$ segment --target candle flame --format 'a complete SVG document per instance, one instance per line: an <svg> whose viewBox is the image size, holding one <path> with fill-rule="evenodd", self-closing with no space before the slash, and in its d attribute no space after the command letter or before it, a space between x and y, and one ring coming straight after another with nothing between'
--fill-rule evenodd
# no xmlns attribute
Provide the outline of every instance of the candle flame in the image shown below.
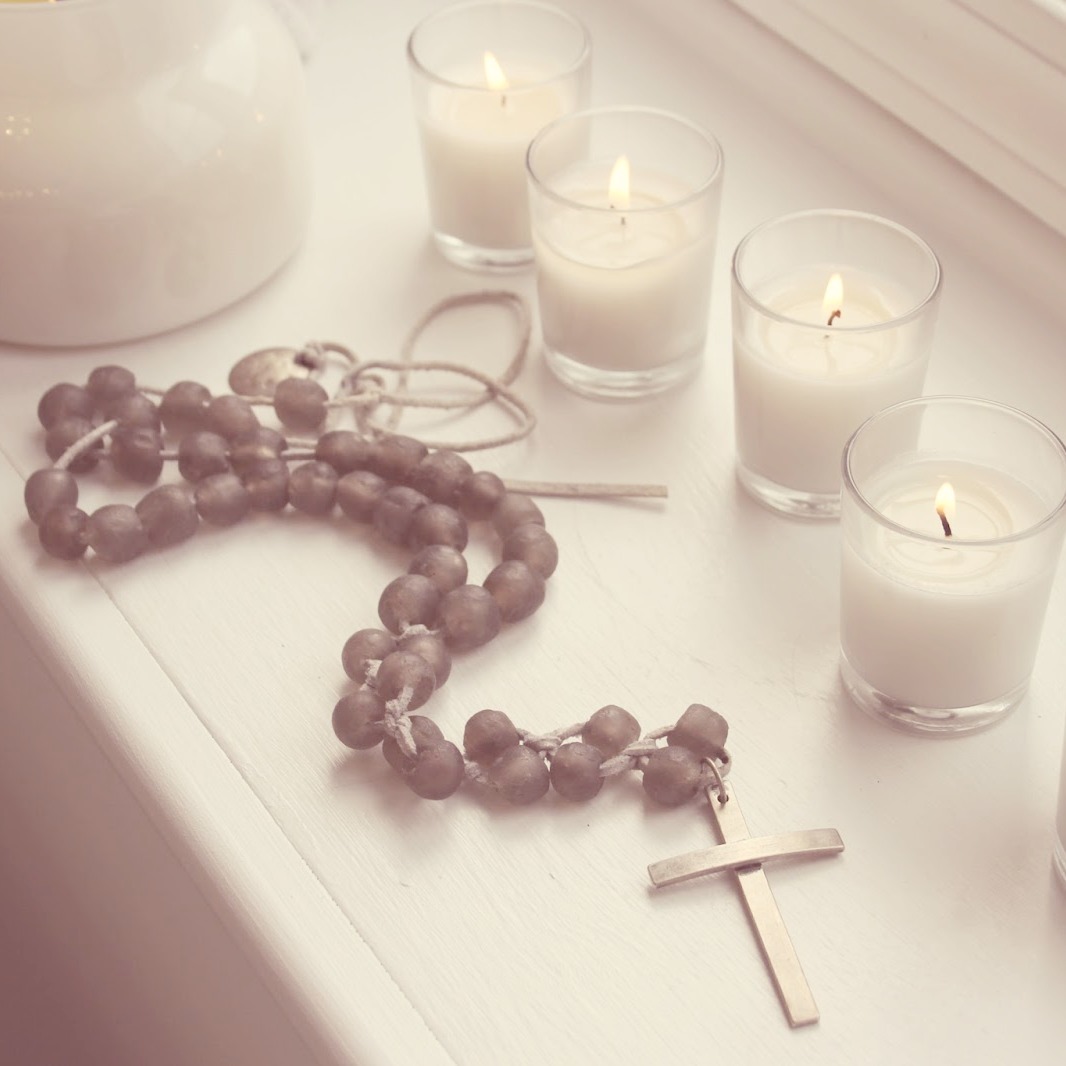
<svg viewBox="0 0 1066 1066"><path fill-rule="evenodd" d="M626 210L630 207L630 164L627 156L623 155L618 158L611 171L608 186L608 203L611 208Z"/></svg>
<svg viewBox="0 0 1066 1066"><path fill-rule="evenodd" d="M509 83L498 61L492 52L486 51L483 56L484 69L487 87L493 91L504 91L509 87Z"/></svg>
<svg viewBox="0 0 1066 1066"><path fill-rule="evenodd" d="M843 297L843 282L841 274L835 272L828 281L823 301L822 313L828 325L832 325L835 319L840 317L842 313Z"/></svg>
<svg viewBox="0 0 1066 1066"><path fill-rule="evenodd" d="M937 492L935 499L935 508L941 522L945 535L949 538L952 534L950 521L955 517L956 507L956 498L952 485L945 481Z"/></svg>

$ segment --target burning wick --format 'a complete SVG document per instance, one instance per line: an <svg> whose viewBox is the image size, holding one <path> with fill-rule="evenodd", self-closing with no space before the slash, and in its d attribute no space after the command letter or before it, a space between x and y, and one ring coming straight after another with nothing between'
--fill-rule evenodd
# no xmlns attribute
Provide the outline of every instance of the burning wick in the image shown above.
<svg viewBox="0 0 1066 1066"><path fill-rule="evenodd" d="M832 275L828 282L823 300L823 314L827 315L827 325L832 326L836 320L842 316L843 286L842 276L838 273Z"/></svg>
<svg viewBox="0 0 1066 1066"><path fill-rule="evenodd" d="M630 207L630 164L627 156L622 155L616 161L611 171L608 184L608 205L611 210L619 210L623 212ZM626 215L622 214L620 221L623 228L626 224Z"/></svg>
<svg viewBox="0 0 1066 1066"><path fill-rule="evenodd" d="M489 89L500 93L500 106L506 109L507 101L506 91L509 87L509 83L494 53L486 51L483 55L483 63L486 82Z"/></svg>
<svg viewBox="0 0 1066 1066"><path fill-rule="evenodd" d="M951 484L946 482L938 490L935 501L935 509L940 519L945 537L949 538L953 535L949 519L949 512L953 517L955 510L955 495Z"/></svg>

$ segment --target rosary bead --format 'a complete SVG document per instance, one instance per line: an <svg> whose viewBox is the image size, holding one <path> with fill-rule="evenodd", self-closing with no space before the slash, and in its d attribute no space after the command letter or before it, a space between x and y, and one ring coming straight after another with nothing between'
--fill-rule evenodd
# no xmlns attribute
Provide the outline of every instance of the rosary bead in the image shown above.
<svg viewBox="0 0 1066 1066"><path fill-rule="evenodd" d="M507 492L493 510L491 517L492 525L501 539L505 539L519 527L528 524L545 525L544 517L539 507L529 496L521 493Z"/></svg>
<svg viewBox="0 0 1066 1066"><path fill-rule="evenodd" d="M386 489L372 511L372 523L379 534L389 542L398 545L406 545L416 511L429 502L426 497L414 489L401 485L396 485Z"/></svg>
<svg viewBox="0 0 1066 1066"><path fill-rule="evenodd" d="M109 456L115 470L122 475L138 483L151 484L158 480L163 468L162 439L156 430L146 427L120 425L112 432Z"/></svg>
<svg viewBox="0 0 1066 1066"><path fill-rule="evenodd" d="M694 797L700 785L702 776L699 758L686 748L680 747L666 747L657 749L649 755L643 777L643 786L647 795L656 802L666 806L678 806Z"/></svg>
<svg viewBox="0 0 1066 1066"><path fill-rule="evenodd" d="M219 434L209 431L203 430L194 432L181 439L178 449L178 467L181 474L187 481L198 482L209 476L230 471L227 441Z"/></svg>
<svg viewBox="0 0 1066 1066"><path fill-rule="evenodd" d="M231 442L228 454L230 463L235 472L242 476L256 463L266 460L279 458L287 445L285 438L277 431L269 427L259 426L252 433L244 435Z"/></svg>
<svg viewBox="0 0 1066 1066"><path fill-rule="evenodd" d="M594 712L584 727L581 735L584 742L597 748L606 759L617 755L630 744L639 739L641 731L639 721L627 711L615 705L607 705Z"/></svg>
<svg viewBox="0 0 1066 1066"><path fill-rule="evenodd" d="M411 715L409 720L413 739L417 753L444 741L443 734L435 722L423 716ZM406 756L393 736L386 735L382 745L382 753L389 765L402 774L410 771L414 767L416 759Z"/></svg>
<svg viewBox="0 0 1066 1066"><path fill-rule="evenodd" d="M89 420L76 416L69 416L56 421L45 433L45 450L49 457L54 461L59 459L72 445L92 431L94 427ZM102 451L102 441L97 441L68 465L68 469L73 473L87 472L95 467Z"/></svg>
<svg viewBox="0 0 1066 1066"><path fill-rule="evenodd" d="M490 709L485 709L475 713L467 722L464 731L463 743L467 756L478 763L486 764L494 762L503 752L520 743L520 737L510 718L502 711Z"/></svg>
<svg viewBox="0 0 1066 1066"><path fill-rule="evenodd" d="M363 688L345 694L335 705L332 718L333 729L339 740L348 747L359 750L367 750L379 744L385 737L384 726L385 706L381 698L371 690Z"/></svg>
<svg viewBox="0 0 1066 1066"><path fill-rule="evenodd" d="M289 502L289 472L287 464L278 457L260 460L250 465L242 475L241 479L249 493L251 510L263 512L282 511Z"/></svg>
<svg viewBox="0 0 1066 1066"><path fill-rule="evenodd" d="M568 742L560 746L552 756L550 768L550 782L556 792L564 798L573 801L585 801L597 795L602 787L604 780L599 771L604 756L600 750L589 744L578 742Z"/></svg>
<svg viewBox="0 0 1066 1066"><path fill-rule="evenodd" d="M139 556L148 546L148 537L135 508L125 504L112 504L100 507L89 516L86 532L89 545L100 558L110 563L125 563Z"/></svg>
<svg viewBox="0 0 1066 1066"><path fill-rule="evenodd" d="M707 706L700 704L692 704L686 710L667 737L667 744L684 747L699 757L714 758L723 756L728 731L728 724L722 716Z"/></svg>
<svg viewBox="0 0 1066 1066"><path fill-rule="evenodd" d="M159 432L161 428L161 422L158 407L150 398L139 392L125 393L106 404L103 412L106 419L118 421L121 426L142 427Z"/></svg>
<svg viewBox="0 0 1066 1066"><path fill-rule="evenodd" d="M412 519L407 540L408 546L417 551L432 545L448 546L460 552L466 547L468 540L468 529L466 521L460 513L452 507L439 503L428 503L416 511Z"/></svg>
<svg viewBox="0 0 1066 1066"><path fill-rule="evenodd" d="M46 430L61 419L71 416L91 420L94 412L93 398L85 388L69 383L60 383L47 390L40 399L37 410L38 419Z"/></svg>
<svg viewBox="0 0 1066 1066"><path fill-rule="evenodd" d="M84 554L88 545L87 530L88 516L84 511L72 506L58 506L47 512L41 519L38 529L39 541L46 552L54 557L66 560L74 560Z"/></svg>
<svg viewBox="0 0 1066 1066"><path fill-rule="evenodd" d="M197 510L204 521L217 526L229 526L235 524L247 515L250 509L250 495L238 477L232 473L215 473L199 481L195 488L195 497Z"/></svg>
<svg viewBox="0 0 1066 1066"><path fill-rule="evenodd" d="M451 669L451 656L443 641L432 633L415 633L400 639L398 646L401 651L414 653L422 658L430 667L433 673L435 688L439 689L447 682Z"/></svg>
<svg viewBox="0 0 1066 1066"><path fill-rule="evenodd" d="M315 458L331 465L341 477L353 471L367 469L375 446L371 441L350 430L333 430L325 433L318 439L315 449Z"/></svg>
<svg viewBox="0 0 1066 1066"><path fill-rule="evenodd" d="M369 469L391 482L405 481L413 468L428 454L428 446L413 438L401 435L387 435L377 441L369 458Z"/></svg>
<svg viewBox="0 0 1066 1066"><path fill-rule="evenodd" d="M420 575L407 574L396 578L387 585L380 597L378 607L379 617L386 628L395 633L401 633L408 627L416 625L433 626L441 599L440 592L430 579Z"/></svg>
<svg viewBox="0 0 1066 1066"><path fill-rule="evenodd" d="M433 669L427 661L414 652L398 650L386 656L380 664L373 683L376 690L386 704L394 700L401 700L404 693L408 693L406 706L402 708L405 712L423 706L433 694L435 683Z"/></svg>
<svg viewBox="0 0 1066 1066"><path fill-rule="evenodd" d="M514 622L530 616L543 603L545 596L545 580L525 563L517 560L510 560L501 563L492 570L483 583L499 607L502 620L506 622Z"/></svg>
<svg viewBox="0 0 1066 1066"><path fill-rule="evenodd" d="M192 492L185 485L172 484L160 486L150 491L134 506L151 546L158 547L171 546L190 538L198 528L199 518Z"/></svg>
<svg viewBox="0 0 1066 1066"><path fill-rule="evenodd" d="M429 578L443 594L466 583L468 575L468 564L462 553L450 545L434 544L423 548L414 555L408 567L408 573L419 574Z"/></svg>
<svg viewBox="0 0 1066 1066"><path fill-rule="evenodd" d="M468 650L483 645L497 635L501 626L501 617L499 608L491 594L484 587L467 584L446 593L440 602L438 624L447 644L457 650Z"/></svg>
<svg viewBox="0 0 1066 1066"><path fill-rule="evenodd" d="M418 752L413 768L403 773L403 780L414 793L422 798L437 800L444 799L455 793L461 785L465 775L465 766L461 752L453 743L443 740Z"/></svg>
<svg viewBox="0 0 1066 1066"><path fill-rule="evenodd" d="M388 487L388 483L378 475L366 470L356 470L340 476L337 487L337 502L342 512L354 520L367 521L371 519L375 508Z"/></svg>
<svg viewBox="0 0 1066 1066"><path fill-rule="evenodd" d="M458 495L458 504L465 515L472 520L488 519L507 491L504 483L496 474L486 471L474 472L461 483Z"/></svg>
<svg viewBox="0 0 1066 1066"><path fill-rule="evenodd" d="M289 501L294 508L309 515L322 516L329 514L333 509L336 499L338 476L332 467L321 461L310 461L301 464L291 471L289 478Z"/></svg>
<svg viewBox="0 0 1066 1066"><path fill-rule="evenodd" d="M547 580L554 572L558 563L558 549L553 537L540 525L533 523L527 523L516 528L504 539L501 553L504 560L516 559L524 562Z"/></svg>
<svg viewBox="0 0 1066 1066"><path fill-rule="evenodd" d="M112 401L125 393L130 393L136 390L136 380L134 374L126 368L110 365L94 368L89 375L87 382L87 390L92 396L97 406L103 409Z"/></svg>
<svg viewBox="0 0 1066 1066"><path fill-rule="evenodd" d="M396 650L397 644L393 634L381 629L366 628L356 632L349 637L342 649L341 656L342 665L347 675L356 682L363 683L367 680L367 667L370 662L382 660Z"/></svg>
<svg viewBox="0 0 1066 1066"><path fill-rule="evenodd" d="M550 783L550 774L542 756L532 749L521 745L514 745L503 752L493 763L489 772L489 779L494 789L507 801L516 805L525 805L536 801L547 793Z"/></svg>
<svg viewBox="0 0 1066 1066"><path fill-rule="evenodd" d="M321 426L326 420L328 395L324 388L316 381L309 378L288 377L278 382L273 395L274 410L278 418L285 426L298 431L312 431Z"/></svg>
<svg viewBox="0 0 1066 1066"><path fill-rule="evenodd" d="M27 480L24 491L24 500L30 520L37 524L48 511L59 506L74 507L78 499L78 488L76 480L67 469L46 468L34 472Z"/></svg>
<svg viewBox="0 0 1066 1066"><path fill-rule="evenodd" d="M159 404L159 411L162 423L166 430L176 436L181 437L205 427L207 408L212 399L210 391L204 385L191 381L182 381L173 385L164 392Z"/></svg>
<svg viewBox="0 0 1066 1066"><path fill-rule="evenodd" d="M428 454L413 467L407 477L408 484L436 502L451 504L458 499L459 490L464 481L473 473L473 468L461 455L449 450L443 449Z"/></svg>
<svg viewBox="0 0 1066 1066"><path fill-rule="evenodd" d="M259 420L250 403L243 397L231 394L227 394L212 399L208 405L205 414L205 424L208 429L231 441L253 433L259 426Z"/></svg>

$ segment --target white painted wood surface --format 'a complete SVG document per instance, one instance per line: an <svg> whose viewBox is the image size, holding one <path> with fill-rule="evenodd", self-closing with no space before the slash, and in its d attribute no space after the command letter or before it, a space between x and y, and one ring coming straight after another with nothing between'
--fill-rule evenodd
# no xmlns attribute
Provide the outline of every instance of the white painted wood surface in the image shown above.
<svg viewBox="0 0 1066 1066"><path fill-rule="evenodd" d="M566 724L611 701L630 708L648 728L674 720L692 700L711 703L731 720L735 786L753 833L836 825L848 848L840 858L771 869L770 878L823 1015L818 1026L793 1033L785 1023L732 884L708 878L653 895L644 866L712 841L705 812L647 807L636 779L612 784L591 805L501 809L462 794L440 805L415 800L377 755L347 754L331 736L329 713L344 684L338 651L351 631L375 623L377 595L406 559L342 520L258 519L127 566L64 565L41 558L20 508L22 480L42 462L33 411L42 389L108 360L129 365L148 385L195 377L220 392L233 359L257 347L331 337L371 357L392 357L416 316L444 295L494 286L533 293L530 277L484 278L445 266L428 245L420 169L402 56L406 34L428 3L381 5L333 4L310 64L318 199L309 238L295 261L262 291L209 322L110 350L63 352L2 349L0 583L7 645L0 705L6 862L23 898L37 880L57 930L102 923L84 943L111 990L94 1004L112 1017L130 995L124 1051L136 1063L154 1042L161 1062L230 1062L244 1032L286 1060L375 1063L939 1062L1060 1062L1066 1042L1066 899L1049 868L1066 682L1066 577L1059 574L1031 695L1015 717L988 734L942 744L895 734L859 715L842 695L837 675L837 527L783 521L744 499L733 480L728 264L733 246L754 223L785 210L828 204L879 211L917 229L941 254L947 281L929 390L985 394L1023 407L1066 434L1062 243L970 175L721 3L713 36L679 36L636 3L583 0L573 5L594 34L594 100L668 106L714 129L727 153L723 218L706 369L687 390L639 406L598 405L563 392L534 357L517 384L542 417L533 440L477 459L508 477L667 482L667 503L543 502L563 557L543 609L481 650L463 656L428 710L453 739L473 710L499 706L530 729ZM503 319L456 316L423 352L500 366ZM166 937L135 904L167 878L187 878L191 903ZM101 834L109 804L129 803L135 829L107 855L70 856L84 825ZM52 739L75 735L108 783L79 796L55 769L88 765ZM194 1034L177 1034L164 1009L175 988ZM37 834L48 861L27 870L17 850ZM50 881L97 869L85 892ZM485 545L469 553L479 578L492 555ZM37 692L29 652L54 683ZM1015 271L1029 264L1038 274L1028 293ZM233 977L219 987L206 979L222 964ZM88 900L72 918L62 900Z"/></svg>

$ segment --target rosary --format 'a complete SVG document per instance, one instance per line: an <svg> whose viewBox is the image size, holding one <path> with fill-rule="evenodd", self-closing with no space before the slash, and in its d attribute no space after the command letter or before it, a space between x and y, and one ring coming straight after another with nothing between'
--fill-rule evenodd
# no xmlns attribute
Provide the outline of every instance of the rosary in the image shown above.
<svg viewBox="0 0 1066 1066"><path fill-rule="evenodd" d="M376 747L409 788L423 799L444 800L465 783L516 805L532 804L552 790L569 802L589 801L616 774L640 772L645 793L656 803L674 807L704 794L720 845L652 864L647 870L656 888L723 870L734 875L787 1018L794 1027L818 1021L818 1010L769 887L763 864L776 859L830 855L844 850L838 832L828 829L751 837L727 775L731 767L726 719L706 705L692 703L675 723L645 732L628 710L604 705L582 721L539 734L519 727L501 710L478 710L466 723L460 748L429 718L417 713L450 676L453 654L471 651L540 608L559 553L533 495L664 496L661 487L506 482L489 471L476 471L460 453L516 441L532 431L536 418L510 387L529 349L530 321L525 302L513 292L488 292L448 298L421 317L397 362L361 362L343 345L323 343L258 351L239 361L229 375L230 393L215 396L202 384L183 380L163 391L139 385L130 370L112 365L94 368L84 385L59 383L43 394L37 409L51 466L35 471L26 482L25 504L46 553L74 561L89 551L113 564L187 541L202 523L225 528L256 512L279 512L289 506L305 514L369 523L384 540L413 552L407 571L387 584L378 601L379 626L355 631L341 649L341 665L353 684L333 708L332 727L340 743L359 751ZM454 363L413 361L414 342L437 316L458 306L499 303L514 312L520 334L516 355L501 378L493 378ZM472 408L496 403L519 423L511 434L444 446L395 432L402 407ZM78 476L108 462L115 473L138 484L156 485L167 461L175 461L184 482L152 487L136 505L107 504L87 513L78 507ZM470 583L464 551L471 522L488 522L499 546L500 561L479 584ZM407 387L416 370L456 374L477 384L476 392L456 398L420 395ZM333 398L316 379L332 359L347 370ZM327 429L328 418L338 410L354 414L356 429ZM262 425L255 408L270 408L282 430ZM385 421L374 420L381 406L392 412ZM390 389L384 374L400 376Z"/></svg>

